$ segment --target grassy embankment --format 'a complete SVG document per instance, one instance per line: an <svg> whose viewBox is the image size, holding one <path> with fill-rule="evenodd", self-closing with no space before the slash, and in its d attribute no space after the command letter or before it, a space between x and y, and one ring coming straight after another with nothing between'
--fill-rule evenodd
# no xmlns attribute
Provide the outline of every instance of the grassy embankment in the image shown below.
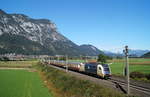
<svg viewBox="0 0 150 97"><path fill-rule="evenodd" d="M49 67L43 64L42 66L40 62L38 66L38 67L41 71L42 72L41 74L46 81L47 79L47 84L49 87L52 92L53 90L53 94L57 97L127 97L123 94L118 92L107 87L105 87L102 85L98 85L89 81L85 80L82 80L73 76L70 75L70 74L63 71L61 71L57 69L55 69L51 67Z"/></svg>

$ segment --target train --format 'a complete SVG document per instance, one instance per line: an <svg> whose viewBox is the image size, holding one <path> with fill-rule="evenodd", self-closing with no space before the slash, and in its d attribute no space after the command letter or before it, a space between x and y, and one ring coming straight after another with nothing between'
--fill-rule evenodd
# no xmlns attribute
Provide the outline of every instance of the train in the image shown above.
<svg viewBox="0 0 150 97"><path fill-rule="evenodd" d="M111 77L111 72L110 68L108 64L101 64L97 62L84 62L86 63L78 62L69 62L65 61L53 60L47 60L47 61L45 60L46 63L50 65L53 65L61 67L68 68L68 69L76 71L81 72L88 74L96 75L96 76L106 79L110 79Z"/></svg>

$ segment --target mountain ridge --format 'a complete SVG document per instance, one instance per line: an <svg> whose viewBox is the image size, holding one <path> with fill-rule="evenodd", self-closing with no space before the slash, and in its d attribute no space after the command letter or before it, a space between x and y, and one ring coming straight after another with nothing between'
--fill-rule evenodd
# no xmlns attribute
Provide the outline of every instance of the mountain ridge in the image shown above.
<svg viewBox="0 0 150 97"><path fill-rule="evenodd" d="M134 49L129 49L129 56L132 57L140 57L150 51L150 50L146 50ZM107 55L112 57L119 56L124 56L123 52L121 53L122 52L116 53L109 51L107 51L103 50L103 52Z"/></svg>

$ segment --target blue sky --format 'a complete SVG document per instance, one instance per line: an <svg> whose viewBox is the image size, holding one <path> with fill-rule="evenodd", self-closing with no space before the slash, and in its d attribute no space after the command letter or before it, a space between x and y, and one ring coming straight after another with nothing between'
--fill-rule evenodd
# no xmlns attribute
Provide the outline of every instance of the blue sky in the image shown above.
<svg viewBox="0 0 150 97"><path fill-rule="evenodd" d="M58 31L68 38L74 42L79 45L84 44L91 44L103 50L117 51L122 50L125 45L129 45L129 48L136 49L148 49L150 50L150 18L150 0L0 0L0 8L5 11L9 13L20 13L28 15L29 17L36 18L46 18L51 20L57 25Z"/></svg>

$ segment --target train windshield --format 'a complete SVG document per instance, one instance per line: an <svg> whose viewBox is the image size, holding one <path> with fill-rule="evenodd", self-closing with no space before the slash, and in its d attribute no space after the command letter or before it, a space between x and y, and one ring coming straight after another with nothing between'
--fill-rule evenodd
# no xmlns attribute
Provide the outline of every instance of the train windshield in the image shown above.
<svg viewBox="0 0 150 97"><path fill-rule="evenodd" d="M108 67L108 64L102 64L103 67Z"/></svg>
<svg viewBox="0 0 150 97"><path fill-rule="evenodd" d="M104 68L104 71L109 71L109 68Z"/></svg>

